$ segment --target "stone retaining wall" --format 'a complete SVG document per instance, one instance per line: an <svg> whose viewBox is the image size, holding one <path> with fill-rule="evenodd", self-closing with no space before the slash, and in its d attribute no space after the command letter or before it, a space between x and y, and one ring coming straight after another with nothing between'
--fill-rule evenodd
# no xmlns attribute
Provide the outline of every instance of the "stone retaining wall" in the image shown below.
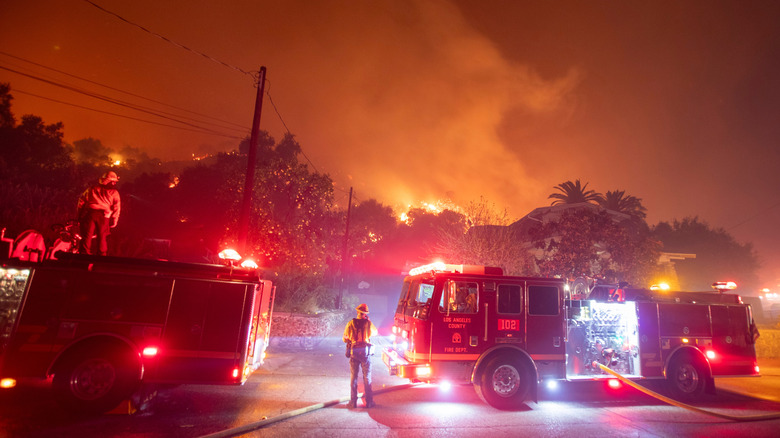
<svg viewBox="0 0 780 438"><path fill-rule="evenodd" d="M780 358L780 329L759 328L760 337L756 340L756 352L758 358Z"/></svg>
<svg viewBox="0 0 780 438"><path fill-rule="evenodd" d="M269 346L286 349L311 349L323 339L335 331L343 329L352 313L342 312L330 312L315 314L303 314L282 312L273 314Z"/></svg>

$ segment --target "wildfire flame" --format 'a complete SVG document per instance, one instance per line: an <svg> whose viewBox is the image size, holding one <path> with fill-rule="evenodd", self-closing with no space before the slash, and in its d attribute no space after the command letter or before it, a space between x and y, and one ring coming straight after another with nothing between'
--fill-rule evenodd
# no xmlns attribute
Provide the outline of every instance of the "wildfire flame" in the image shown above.
<svg viewBox="0 0 780 438"><path fill-rule="evenodd" d="M429 213L436 215L440 214L445 210L460 212L461 208L456 205L451 201L447 200L438 200L433 203L423 202L425 201L420 202L416 205L410 204L406 205L406 210L397 215L399 221L407 224L411 223L408 214L409 211L416 208L424 210Z"/></svg>

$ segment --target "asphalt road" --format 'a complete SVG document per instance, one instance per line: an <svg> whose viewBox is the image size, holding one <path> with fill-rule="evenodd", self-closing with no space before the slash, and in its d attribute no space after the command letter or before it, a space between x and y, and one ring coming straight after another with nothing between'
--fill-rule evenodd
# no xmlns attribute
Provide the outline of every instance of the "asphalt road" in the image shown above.
<svg viewBox="0 0 780 438"><path fill-rule="evenodd" d="M569 383L555 392L543 392L538 403L530 403L521 412L503 412L484 404L470 386L459 386L446 393L436 386L422 385L400 390L388 390L406 382L389 375L378 357L374 360L374 389L387 391L376 396L377 408L349 410L341 403L250 431L246 436L326 436L520 436L638 436L778 436L780 421L734 422L670 406L632 389L610 390L599 383ZM15 389L0 392L0 437L199 437L238 427L242 427L298 409L348 396L348 367L339 337L329 337L310 350L294 349L271 351L264 367L254 374L245 385L238 387L187 385L160 390L142 410L132 415L114 414L91 418L75 418L64 413L50 400L46 389ZM717 379L719 393L696 403L698 407L732 415L752 415L780 413L780 361L760 363L765 377L750 379Z"/></svg>

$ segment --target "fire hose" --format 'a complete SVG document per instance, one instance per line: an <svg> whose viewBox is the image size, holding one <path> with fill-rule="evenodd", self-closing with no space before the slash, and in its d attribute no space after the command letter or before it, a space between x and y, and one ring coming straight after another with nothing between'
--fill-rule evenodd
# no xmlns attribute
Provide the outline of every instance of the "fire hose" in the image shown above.
<svg viewBox="0 0 780 438"><path fill-rule="evenodd" d="M780 413L760 415L739 416L729 415L703 409L697 407L682 403L653 391L648 389L625 377L605 366L599 363L598 366L605 372L615 377L624 383L648 395L671 405L703 414L738 422L764 421L776 419L780 418Z"/></svg>
<svg viewBox="0 0 780 438"><path fill-rule="evenodd" d="M325 402L312 405L306 407L291 411L269 418L263 417L263 420L237 427L223 430L210 434L201 436L200 438L221 438L239 436L278 422L324 408L336 405L350 400L350 396L346 396L341 398ZM404 384L375 390L374 389L373 394L379 394L402 389L406 389L417 385L415 384ZM359 398L363 395L358 394Z"/></svg>
<svg viewBox="0 0 780 438"><path fill-rule="evenodd" d="M742 416L729 415L703 409L682 403L646 388L626 378L602 364L598 364L603 371L613 376L622 382L648 395L671 405L699 413L737 422L766 421L780 418L780 413L760 415ZM259 421L201 436L200 438L221 438L237 436L260 429L269 425L324 408L340 404L349 401L350 397L346 396L341 398L308 406L269 418L264 417ZM404 384L375 390L373 394L379 394L397 390L405 389L415 386L415 384Z"/></svg>

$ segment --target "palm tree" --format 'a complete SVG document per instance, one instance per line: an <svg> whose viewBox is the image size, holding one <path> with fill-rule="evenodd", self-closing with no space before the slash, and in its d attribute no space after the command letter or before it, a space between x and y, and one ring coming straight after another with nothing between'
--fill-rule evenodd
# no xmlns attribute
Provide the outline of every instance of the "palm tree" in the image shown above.
<svg viewBox="0 0 780 438"><path fill-rule="evenodd" d="M597 202L606 209L624 213L639 218L644 219L646 216L646 209L641 203L641 199L630 195L626 196L624 191L616 191L607 191L605 196L599 198Z"/></svg>
<svg viewBox="0 0 780 438"><path fill-rule="evenodd" d="M578 178L574 183L567 181L554 187L562 193L553 193L548 196L548 198L555 199L551 205L562 204L570 204L587 202L591 203L595 202L598 203L602 196L598 193L592 190L586 190L588 183L582 186Z"/></svg>

